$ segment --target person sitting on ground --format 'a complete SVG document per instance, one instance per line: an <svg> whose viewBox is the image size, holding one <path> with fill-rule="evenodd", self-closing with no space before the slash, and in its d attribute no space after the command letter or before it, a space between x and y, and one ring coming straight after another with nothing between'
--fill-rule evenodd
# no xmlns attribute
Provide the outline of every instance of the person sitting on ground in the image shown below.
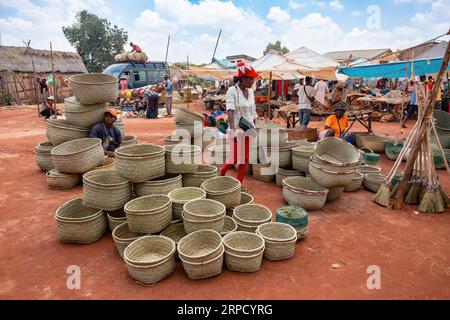
<svg viewBox="0 0 450 320"><path fill-rule="evenodd" d="M113 126L117 119L118 112L115 108L110 108L105 111L104 116L104 121L96 124L91 128L90 135L91 138L98 138L102 140L102 144L105 151L105 154L109 157L114 157L114 152L121 144L122 140L122 136L120 131L117 127Z"/></svg>
<svg viewBox="0 0 450 320"><path fill-rule="evenodd" d="M45 119L49 119L52 115L58 114L57 113L53 105L54 101L54 97L52 96L50 96L46 98L46 100L40 105L39 106L39 111L40 115L45 117Z"/></svg>
<svg viewBox="0 0 450 320"><path fill-rule="evenodd" d="M140 47L136 44L134 44L131 42L130 41L130 46L133 48L131 52L132 53L136 52L137 53L141 53L142 51Z"/></svg>
<svg viewBox="0 0 450 320"><path fill-rule="evenodd" d="M334 132L334 136L340 138L344 138L345 129L348 127L348 118L344 115L348 105L344 102L339 102L334 106L335 110L335 114L328 116L326 120L324 129L325 133L321 133L321 137L331 136Z"/></svg>

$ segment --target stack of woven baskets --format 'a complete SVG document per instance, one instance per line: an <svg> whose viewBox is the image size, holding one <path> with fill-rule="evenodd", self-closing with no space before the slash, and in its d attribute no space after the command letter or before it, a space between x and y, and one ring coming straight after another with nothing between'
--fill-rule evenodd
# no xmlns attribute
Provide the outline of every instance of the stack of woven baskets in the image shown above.
<svg viewBox="0 0 450 320"><path fill-rule="evenodd" d="M175 119L177 131L177 135L184 135L184 130L188 132L191 138L198 134L203 135L203 116L200 114L184 107L178 106L175 112Z"/></svg>

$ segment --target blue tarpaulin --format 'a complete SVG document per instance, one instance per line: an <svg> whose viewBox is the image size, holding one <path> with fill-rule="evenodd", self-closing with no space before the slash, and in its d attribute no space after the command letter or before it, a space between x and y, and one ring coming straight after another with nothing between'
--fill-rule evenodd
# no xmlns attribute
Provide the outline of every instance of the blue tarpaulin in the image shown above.
<svg viewBox="0 0 450 320"><path fill-rule="evenodd" d="M410 61L394 62L390 63L346 68L340 68L338 73L346 75L353 78L400 78L411 77L411 71L413 67L415 76L425 75L438 73L442 63L443 58L434 58L432 59L425 59ZM450 71L450 64L447 70Z"/></svg>

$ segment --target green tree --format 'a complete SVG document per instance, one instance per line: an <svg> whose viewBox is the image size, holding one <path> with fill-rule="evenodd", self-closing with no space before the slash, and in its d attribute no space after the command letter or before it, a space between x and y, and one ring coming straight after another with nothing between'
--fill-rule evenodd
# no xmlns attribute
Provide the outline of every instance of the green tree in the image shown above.
<svg viewBox="0 0 450 320"><path fill-rule="evenodd" d="M286 47L281 47L281 41L277 41L274 43L269 43L266 47L266 48L263 53L263 55L266 55L270 50L274 50L282 54L285 54L289 52L289 49Z"/></svg>
<svg viewBox="0 0 450 320"><path fill-rule="evenodd" d="M63 33L71 45L76 48L84 63L89 72L101 72L109 65L115 63L114 56L122 52L125 44L128 39L128 35L126 31L116 26L112 26L108 20L100 18L96 15L83 10L77 14L75 23L71 26L63 27Z"/></svg>

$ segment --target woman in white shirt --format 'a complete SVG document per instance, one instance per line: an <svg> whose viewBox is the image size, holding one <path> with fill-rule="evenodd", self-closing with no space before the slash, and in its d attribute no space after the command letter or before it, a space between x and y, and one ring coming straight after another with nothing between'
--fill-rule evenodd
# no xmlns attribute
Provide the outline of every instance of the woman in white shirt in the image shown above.
<svg viewBox="0 0 450 320"><path fill-rule="evenodd" d="M240 126L241 119L251 127L251 130L256 128L255 122L257 117L256 108L252 87L255 80L260 75L251 67L241 62L238 65L238 83L234 86L230 87L227 92L226 105L230 130L228 135L229 140L231 156L229 161L221 167L219 175L224 176L229 169L233 168L235 164L239 164L238 169L237 178L242 184L250 157L250 148L251 142L250 135L246 134ZM242 159L242 153L244 153L244 159ZM243 187L244 191L247 188ZM245 151L241 152L243 148Z"/></svg>

